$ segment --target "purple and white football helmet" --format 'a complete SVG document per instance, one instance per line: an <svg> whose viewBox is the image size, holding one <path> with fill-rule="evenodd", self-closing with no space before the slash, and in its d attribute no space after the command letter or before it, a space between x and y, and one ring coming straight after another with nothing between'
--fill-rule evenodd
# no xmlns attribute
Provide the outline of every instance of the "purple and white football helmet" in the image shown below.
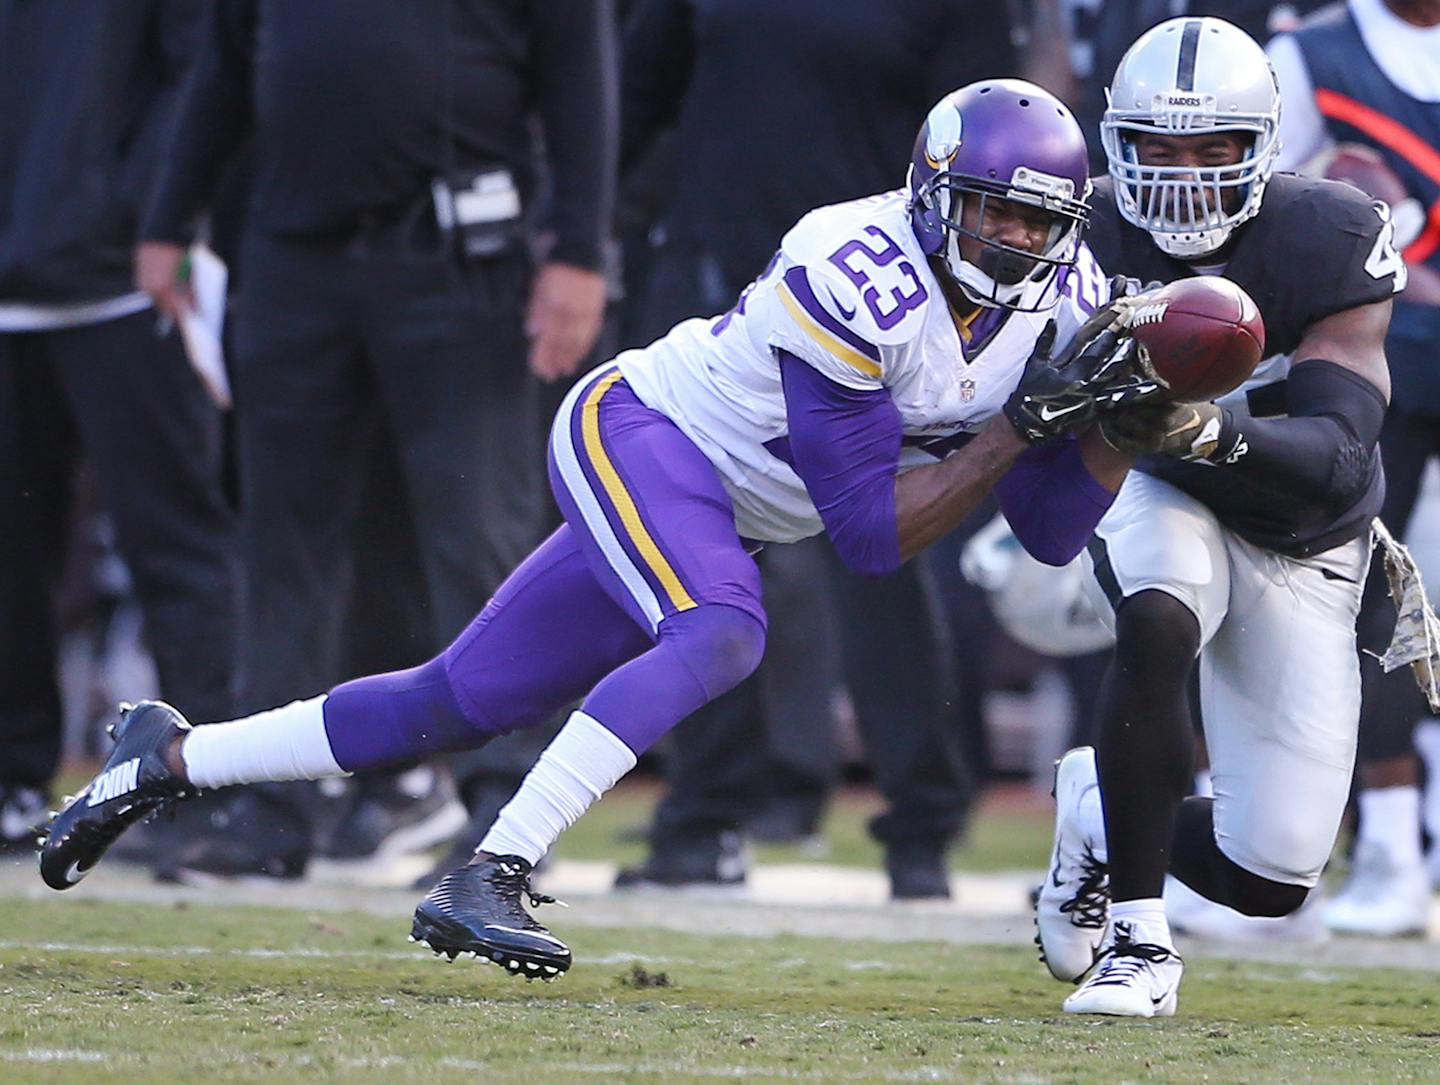
<svg viewBox="0 0 1440 1085"><path fill-rule="evenodd" d="M974 82L947 95L931 109L914 145L908 179L912 227L926 254L940 256L951 276L969 298L980 305L1035 312L1053 306L1059 294L1049 289L1060 269L1074 264L1088 213L1088 158L1084 134L1069 108L1043 88L1017 78ZM985 200L1005 199L1043 209L1053 219L1049 236L1040 254L986 239L961 225L965 200L978 200L983 223ZM978 263L968 262L961 254L960 237L972 237L983 245Z"/></svg>

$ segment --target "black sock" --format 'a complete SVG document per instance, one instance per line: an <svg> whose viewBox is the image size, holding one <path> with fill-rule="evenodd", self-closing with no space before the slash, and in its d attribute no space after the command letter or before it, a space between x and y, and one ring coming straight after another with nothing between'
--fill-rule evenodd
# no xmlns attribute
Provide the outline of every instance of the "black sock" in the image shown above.
<svg viewBox="0 0 1440 1085"><path fill-rule="evenodd" d="M1187 688L1199 641L1199 625L1190 610L1169 594L1149 589L1124 600L1117 611L1117 646L1101 690L1098 718L1097 760L1104 804L1112 897L1119 901L1159 897L1163 889L1178 809L1191 788L1194 745Z"/></svg>

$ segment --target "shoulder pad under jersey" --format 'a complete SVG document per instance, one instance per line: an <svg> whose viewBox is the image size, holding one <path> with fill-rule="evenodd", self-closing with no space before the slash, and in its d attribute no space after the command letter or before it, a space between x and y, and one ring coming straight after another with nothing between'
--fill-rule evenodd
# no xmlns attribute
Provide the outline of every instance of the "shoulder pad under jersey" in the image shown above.
<svg viewBox="0 0 1440 1085"><path fill-rule="evenodd" d="M1277 176L1266 191L1261 213L1250 226L1271 236L1263 237L1264 249L1283 260L1283 266L1309 296L1312 320L1356 306L1382 300L1404 289L1407 277L1403 260L1394 245L1394 230L1388 207L1345 182L1281 175Z"/></svg>

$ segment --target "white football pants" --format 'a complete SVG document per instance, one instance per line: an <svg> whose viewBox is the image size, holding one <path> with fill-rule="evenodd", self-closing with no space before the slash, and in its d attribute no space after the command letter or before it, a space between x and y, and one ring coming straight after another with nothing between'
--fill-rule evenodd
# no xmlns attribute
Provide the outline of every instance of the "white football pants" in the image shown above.
<svg viewBox="0 0 1440 1085"><path fill-rule="evenodd" d="M1214 786L1214 820L1217 843L1227 857L1250 872L1283 883L1314 887L1331 852L1348 796L1356 748L1360 695L1355 626L1371 552L1370 534L1307 559L1289 558L1252 545L1220 525L1208 508L1169 484L1133 471L1096 531L1105 548L1087 556L1088 589L1107 598L1098 610L1113 627L1111 601L1152 588L1175 597L1196 615L1201 629L1200 699Z"/></svg>

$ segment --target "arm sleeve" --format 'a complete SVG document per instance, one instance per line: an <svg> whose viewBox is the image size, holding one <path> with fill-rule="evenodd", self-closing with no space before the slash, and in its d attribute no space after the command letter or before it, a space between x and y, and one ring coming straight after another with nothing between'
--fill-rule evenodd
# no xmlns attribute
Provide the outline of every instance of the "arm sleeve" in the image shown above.
<svg viewBox="0 0 1440 1085"><path fill-rule="evenodd" d="M1113 501L1115 496L1091 475L1081 457L1078 440L1072 435L1027 449L994 488L1001 509L1020 543L1037 561L1054 566L1065 566L1079 554L1090 538L1096 526Z"/></svg>
<svg viewBox="0 0 1440 1085"><path fill-rule="evenodd" d="M244 144L252 126L252 95L255 0L219 0L209 5L199 56L180 94L165 165L157 179L142 229L142 239L188 243L195 235L199 219L208 206L232 152Z"/></svg>
<svg viewBox="0 0 1440 1085"><path fill-rule="evenodd" d="M885 390L856 390L831 381L803 360L783 351L778 351L789 429L789 445L793 464L815 504L827 532L846 567L867 575L882 575L899 567L900 561L895 506L895 490L902 436L900 414Z"/></svg>
<svg viewBox="0 0 1440 1085"><path fill-rule="evenodd" d="M677 0L639 0L624 27L621 108L622 125L620 163L622 176L646 153L658 133L676 121L689 84L694 58L692 12L690 4Z"/></svg>
<svg viewBox="0 0 1440 1085"><path fill-rule="evenodd" d="M157 87L147 106L137 134L125 150L119 181L121 194L137 220L145 210L145 203L167 146L182 88L199 48L199 39L204 22L203 6L199 0L157 0L153 5L149 28L149 67L157 76Z"/></svg>
<svg viewBox="0 0 1440 1085"><path fill-rule="evenodd" d="M617 38L616 22L610 0L549 0L531 5L536 21L536 88L553 190L550 224L557 238L550 259L594 270L602 269L604 243L610 230L615 199L619 123Z"/></svg>
<svg viewBox="0 0 1440 1085"><path fill-rule="evenodd" d="M1225 408L1220 440L1209 459L1223 469L1239 471L1259 484L1286 492L1299 500L1318 503L1339 513L1348 508L1368 485L1375 466L1375 451L1386 409L1384 397L1374 385L1349 369L1324 359L1308 359L1292 368L1285 385L1288 417L1258 419L1235 409Z"/></svg>

